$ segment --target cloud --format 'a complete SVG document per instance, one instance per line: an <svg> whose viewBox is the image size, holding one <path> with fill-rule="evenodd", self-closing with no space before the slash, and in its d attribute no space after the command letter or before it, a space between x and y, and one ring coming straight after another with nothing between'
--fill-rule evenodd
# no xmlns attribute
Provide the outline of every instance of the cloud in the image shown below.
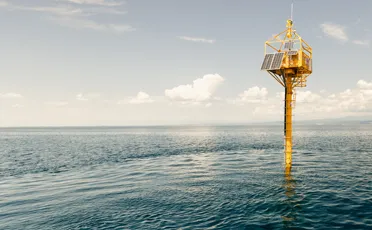
<svg viewBox="0 0 372 230"><path fill-rule="evenodd" d="M137 96L132 98L127 102L130 104L137 104L152 103L153 101L150 96L146 93L142 91L138 92Z"/></svg>
<svg viewBox="0 0 372 230"><path fill-rule="evenodd" d="M117 6L122 5L126 2L122 1L104 0L65 0L65 1L77 4L97 5L106 6Z"/></svg>
<svg viewBox="0 0 372 230"><path fill-rule="evenodd" d="M203 38L192 37L182 36L177 37L182 40L190 41L192 42L196 42L207 43L212 44L216 42L216 40Z"/></svg>
<svg viewBox="0 0 372 230"><path fill-rule="evenodd" d="M298 106L300 113L308 113L312 114L312 112L335 112L332 114L325 114L329 117L333 115L334 116L338 117L342 114L346 114L355 113L372 111L372 82L367 82L363 80L359 80L357 83L358 88L351 89L347 89L341 92L320 96L319 94L313 93L309 91L297 91L297 102L301 103Z"/></svg>
<svg viewBox="0 0 372 230"><path fill-rule="evenodd" d="M233 103L237 104L254 103L258 103L262 102L267 99L268 92L266 88L261 88L257 86L253 86L255 87L252 87L240 94L239 94L238 98L233 101Z"/></svg>
<svg viewBox="0 0 372 230"><path fill-rule="evenodd" d="M368 82L364 80L359 80L354 88L347 89L337 93L333 93L326 91L314 92L307 90L303 91L300 89L296 89L296 100L294 114L297 120L332 118L336 118L349 116L372 115L372 82ZM258 119L282 119L284 103L284 92L278 92L275 97L268 97L260 103L253 104L248 107ZM234 105L242 105L242 98L249 98L244 101L250 101L255 95L264 97L265 93L258 93L263 91L253 87L256 90L247 90L235 101ZM248 95L245 97L242 95Z"/></svg>
<svg viewBox="0 0 372 230"><path fill-rule="evenodd" d="M136 29L129 25L119 24L110 24L106 25L106 27L107 29L115 31L120 33L127 32L131 32L136 30Z"/></svg>
<svg viewBox="0 0 372 230"><path fill-rule="evenodd" d="M80 93L76 95L76 99L80 101L87 101L93 99L99 98L100 96L100 94L96 93L88 93L86 94Z"/></svg>
<svg viewBox="0 0 372 230"><path fill-rule="evenodd" d="M109 23L102 23L98 21L92 19L90 16L97 14L113 14L122 15L128 12L119 9L110 7L111 6L115 6L122 5L123 2L116 1L94 0L63 0L66 1L81 4L82 6L61 5L35 6L14 5L4 2L1 6L7 7L11 11L17 10L22 11L30 11L44 13L52 16L48 18L61 26L77 29L90 29L98 31L109 31L118 33L131 32L136 30L130 25L125 24ZM87 7L83 5L100 5L98 7Z"/></svg>
<svg viewBox="0 0 372 230"><path fill-rule="evenodd" d="M84 10L85 14L89 15L102 14L123 15L128 13L128 12L124 10L120 10L116 8L98 7L92 7L90 8L85 8Z"/></svg>
<svg viewBox="0 0 372 230"><path fill-rule="evenodd" d="M364 80L360 80L357 82L357 86L362 89L372 89L372 82L368 82Z"/></svg>
<svg viewBox="0 0 372 230"><path fill-rule="evenodd" d="M31 11L47 13L58 15L80 15L84 15L84 13L82 9L77 8L69 6L65 6L43 7L35 7L17 6L13 6L12 9L27 11Z"/></svg>
<svg viewBox="0 0 372 230"><path fill-rule="evenodd" d="M82 93L81 93L77 95L76 98L77 100L82 101L87 101L88 99L84 97Z"/></svg>
<svg viewBox="0 0 372 230"><path fill-rule="evenodd" d="M64 101L55 101L51 102L46 102L45 105L60 107L62 107L68 105L68 102Z"/></svg>
<svg viewBox="0 0 372 230"><path fill-rule="evenodd" d="M354 40L353 43L357 45L368 46L370 45L370 41L368 40Z"/></svg>
<svg viewBox="0 0 372 230"><path fill-rule="evenodd" d="M67 101L53 101L42 104L45 106L37 106L34 100L3 100L4 106L9 109L3 111L3 124L26 124L24 122L35 125L61 124L72 125L102 125L173 124L197 123L201 124L212 123L244 123L262 121L283 121L284 104L283 97L283 89L278 89L278 93L265 91L263 87L254 86L246 89L235 97L245 102L244 105L230 103L226 99L216 100L215 94L210 95L208 100L197 101L194 97L188 100L181 99L169 101L169 97L153 97L142 91L132 97L125 98L123 106L117 106L117 100L110 99L109 104L101 100L93 106L78 106L83 104L74 102L71 107ZM307 89L296 89L297 99L293 118L295 123L301 120L344 117L351 116L367 118L372 116L372 80L360 80L348 89L337 91L311 91ZM140 104L149 103L155 100L157 104ZM15 109L23 105L26 107L21 109ZM250 103L259 100L263 103ZM81 96L86 99L87 92ZM194 86L192 80L189 85ZM22 109L24 113L19 113ZM29 116L24 116L26 112Z"/></svg>
<svg viewBox="0 0 372 230"><path fill-rule="evenodd" d="M11 106L13 107L11 108L22 108L25 106L20 104L15 104Z"/></svg>
<svg viewBox="0 0 372 230"><path fill-rule="evenodd" d="M59 18L54 18L54 22L55 20L59 25L76 29L90 29L98 31L113 31L119 33L121 33L135 31L135 30L136 29L129 25L119 24L104 24L98 23L92 20L82 18L62 17L57 17Z"/></svg>
<svg viewBox="0 0 372 230"><path fill-rule="evenodd" d="M340 41L344 42L348 41L348 37L346 33L346 28L343 26L337 24L329 23L324 23L320 25L320 26L326 36L331 37Z"/></svg>
<svg viewBox="0 0 372 230"><path fill-rule="evenodd" d="M296 91L296 102L299 103L311 103L315 102L320 99L321 99L321 96L319 94L313 93L310 91ZM325 93L324 91L323 93Z"/></svg>
<svg viewBox="0 0 372 230"><path fill-rule="evenodd" d="M24 97L20 94L16 93L6 93L4 94L0 94L0 98L22 98Z"/></svg>
<svg viewBox="0 0 372 230"><path fill-rule="evenodd" d="M12 5L8 5L10 4L4 6L9 6L9 9L13 10L30 11L45 13L59 16L82 17L87 17L92 15L101 14L125 14L128 12L126 11L119 10L115 8L101 7L85 7L81 8L81 7L78 8L74 6L68 5L45 6L32 6ZM1 7L1 2L0 5Z"/></svg>
<svg viewBox="0 0 372 230"><path fill-rule="evenodd" d="M197 79L193 81L193 84L180 85L171 89L165 89L165 96L172 100L178 101L191 102L202 102L210 100L218 87L221 85L224 80L220 75L216 74L207 74L202 77Z"/></svg>

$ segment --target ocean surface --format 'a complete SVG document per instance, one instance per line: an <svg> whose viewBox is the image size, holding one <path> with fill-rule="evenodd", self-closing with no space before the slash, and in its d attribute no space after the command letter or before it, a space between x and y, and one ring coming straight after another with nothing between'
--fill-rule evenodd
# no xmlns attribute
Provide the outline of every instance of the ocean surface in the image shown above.
<svg viewBox="0 0 372 230"><path fill-rule="evenodd" d="M294 135L293 172L286 174L283 167L283 126L268 126L212 126L81 128L0 128L0 229L165 229L372 229L372 125L316 125L312 126L296 125Z"/></svg>

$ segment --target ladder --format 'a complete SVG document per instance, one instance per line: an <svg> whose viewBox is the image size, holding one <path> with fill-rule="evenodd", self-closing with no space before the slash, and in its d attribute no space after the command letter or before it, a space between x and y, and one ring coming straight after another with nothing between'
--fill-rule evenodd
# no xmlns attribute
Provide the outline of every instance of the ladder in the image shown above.
<svg viewBox="0 0 372 230"><path fill-rule="evenodd" d="M296 103L296 91L297 90L293 89L292 100L292 107L294 110Z"/></svg>

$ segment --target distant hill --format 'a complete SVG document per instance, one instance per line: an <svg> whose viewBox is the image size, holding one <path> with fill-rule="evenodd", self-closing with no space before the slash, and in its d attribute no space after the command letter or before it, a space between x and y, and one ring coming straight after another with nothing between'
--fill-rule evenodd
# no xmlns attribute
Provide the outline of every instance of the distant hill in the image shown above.
<svg viewBox="0 0 372 230"><path fill-rule="evenodd" d="M349 116L347 117L331 118L323 119L303 120L294 120L293 123L296 124L310 125L312 124L316 125L323 124L372 124L372 116L363 116L357 117ZM278 120L280 121L259 122L255 122L252 124L262 124L262 125L266 124L275 125L279 124L281 125L283 124L283 120Z"/></svg>
<svg viewBox="0 0 372 230"><path fill-rule="evenodd" d="M347 116L349 117L345 117L326 119L321 119L309 120L305 120L295 121L296 123L311 124L323 123L324 124L372 124L372 118L371 116L367 116L359 117Z"/></svg>

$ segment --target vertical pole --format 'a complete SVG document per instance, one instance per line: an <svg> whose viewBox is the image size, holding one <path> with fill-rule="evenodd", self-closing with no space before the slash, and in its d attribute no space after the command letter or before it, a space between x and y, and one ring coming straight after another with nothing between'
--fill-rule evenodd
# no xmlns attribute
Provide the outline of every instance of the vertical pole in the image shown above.
<svg viewBox="0 0 372 230"><path fill-rule="evenodd" d="M286 73L285 78L285 83L286 81L285 90L285 112L284 116L285 126L284 130L285 138L285 160L286 168L290 168L292 163L292 99L293 91L292 76Z"/></svg>
<svg viewBox="0 0 372 230"><path fill-rule="evenodd" d="M293 8L294 4L292 0L291 9L291 21L293 21Z"/></svg>

